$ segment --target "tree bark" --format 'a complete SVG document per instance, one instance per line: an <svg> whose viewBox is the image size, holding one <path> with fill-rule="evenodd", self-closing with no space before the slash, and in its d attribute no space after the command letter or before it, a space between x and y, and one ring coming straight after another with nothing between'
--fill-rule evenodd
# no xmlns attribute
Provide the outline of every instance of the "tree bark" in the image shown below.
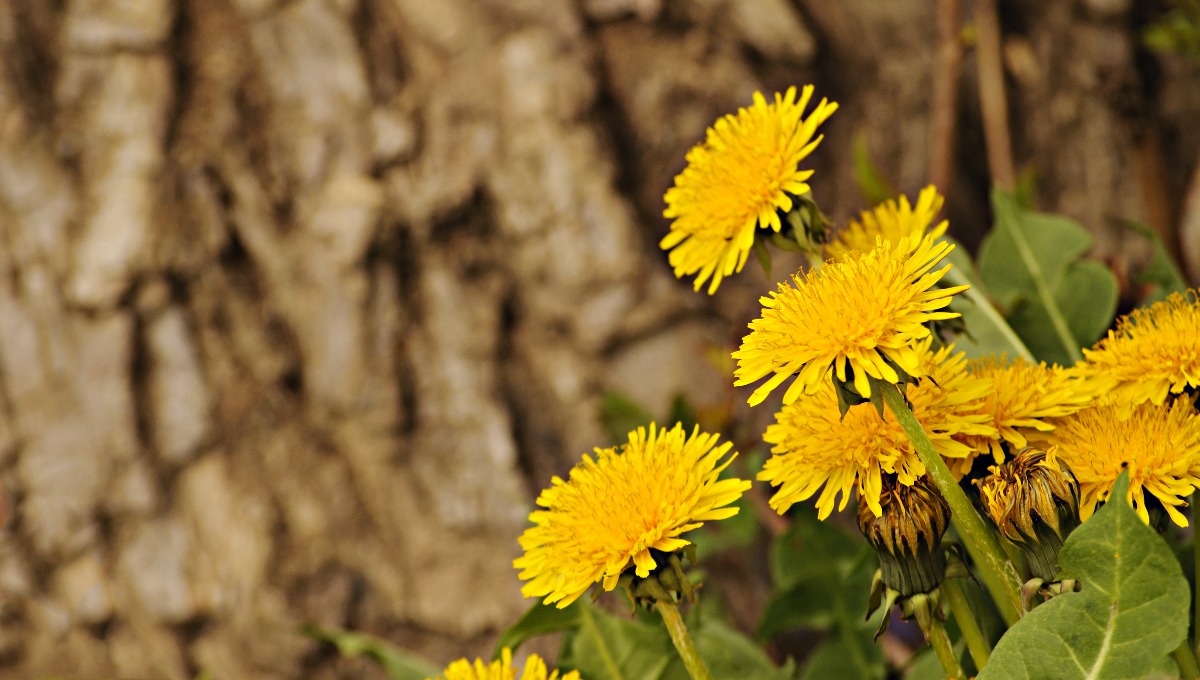
<svg viewBox="0 0 1200 680"><path fill-rule="evenodd" d="M861 131L871 157L900 189L912 193L926 182L935 28L932 3L624 0L11 0L0 7L0 464L11 514L0 548L0 667L4 675L86 674L91 677L329 678L370 673L295 632L306 623L370 630L438 661L489 653L491 638L525 608L511 562L535 493L606 437L597 417L602 393L616 389L661 415L681 390L700 406L725 403L730 378L704 356L735 346L769 279L751 267L710 299L673 280L656 243L666 229L660 197L707 125L762 91L811 82L842 105L814 159L816 196L837 217L865 208L854 184L849 143ZM1046 205L1094 224L1106 215L1141 216L1140 193L1112 191L1128 179L1129 144L1098 144L1119 134L1120 118L1093 80L1064 78L1071 91L1049 86L1067 62L1039 27L1028 38L1047 78L1028 86L1016 76L1016 158L1045 168ZM965 88L950 217L968 240L987 223L973 88ZM1200 106L1187 94L1139 114L1154 135L1185 128ZM1055 32L1095 41L1096 22L1132 41L1125 14L1043 19ZM1162 162L1187 175L1200 143L1192 136ZM1085 108L1043 122L1039 111L1073 92ZM1183 68L1161 91L1178 93L1194 74ZM1013 9L1041 22L1038 2ZM775 279L797 264L781 257Z"/></svg>

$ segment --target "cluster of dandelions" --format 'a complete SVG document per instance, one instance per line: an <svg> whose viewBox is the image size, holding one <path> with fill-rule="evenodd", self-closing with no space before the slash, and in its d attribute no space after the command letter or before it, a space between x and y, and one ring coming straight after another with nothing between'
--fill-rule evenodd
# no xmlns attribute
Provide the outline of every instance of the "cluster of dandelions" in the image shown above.
<svg viewBox="0 0 1200 680"><path fill-rule="evenodd" d="M887 598L921 621L927 636L939 634L926 599L941 581L947 562L936 546L951 519L978 564L997 548L994 538L978 535L978 514L960 488L978 487L979 503L995 530L1026 553L1032 579L1053 580L1057 550L1071 530L1107 500L1120 473L1131 473L1127 499L1146 523L1159 513L1184 526L1183 500L1200 486L1200 420L1193 402L1200 382L1200 305L1194 292L1176 295L1126 317L1075 366L1046 365L1024 356L967 357L938 325L959 315L948 308L966 285L947 285L947 222L935 223L944 199L929 186L912 203L905 197L885 202L844 225L829 239L808 183L813 173L802 164L822 139L815 131L838 107L823 99L806 115L813 87L767 99L757 92L750 107L719 119L687 157L687 165L665 197L671 230L661 242L677 277L694 276L695 287L715 294L723 280L742 269L752 249L785 240L814 255L811 265L761 298L761 312L736 352L735 386L759 384L748 400L758 406L788 380L773 424L762 435L772 454L756 477L775 488L769 505L780 514L813 497L821 520L856 497L860 528L879 553ZM527 595L564 608L597 584L606 592L623 584L635 602L655 606L668 618L676 601L692 592L677 555L691 544L687 532L737 513L733 504L752 484L724 473L736 455L716 435L650 424L631 433L626 444L585 455L566 480L556 477L541 495L520 542L524 554L514 562ZM462 660L445 672L445 678L515 678L507 650L492 666ZM708 677L701 661L667 621L692 677ZM1013 577L1002 573L987 581L998 607ZM544 662L531 656L523 678L546 678Z"/></svg>

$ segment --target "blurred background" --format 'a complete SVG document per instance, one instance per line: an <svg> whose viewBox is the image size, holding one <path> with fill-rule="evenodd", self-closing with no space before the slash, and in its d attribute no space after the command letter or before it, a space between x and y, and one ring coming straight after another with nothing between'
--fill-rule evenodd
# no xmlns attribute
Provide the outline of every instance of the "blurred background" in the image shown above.
<svg viewBox="0 0 1200 680"><path fill-rule="evenodd" d="M246 679L382 677L298 631L307 624L371 632L436 662L489 653L496 635L525 609L511 561L535 494L594 446L610 444L621 415L639 409L663 419L681 394L696 417L754 447L770 413L746 414L726 362L771 282L754 261L711 298L674 279L656 243L667 230L661 196L708 125L763 92L809 83L840 105L812 159L814 196L835 220L857 214L881 186L911 195L933 180L946 195L950 233L971 248L990 225L990 183L1020 188L1042 209L1075 218L1097 237L1093 255L1115 267L1129 301L1150 248L1123 225L1133 219L1157 231L1194 283L1200 270L1200 48L1187 31L1189 1L1013 0L979 2L771 0L2 0L0 15L0 463L9 519L0 537L0 675ZM725 558L741 580L729 604L734 623L752 630L765 592L753 550ZM781 279L799 264L779 256L772 274Z"/></svg>

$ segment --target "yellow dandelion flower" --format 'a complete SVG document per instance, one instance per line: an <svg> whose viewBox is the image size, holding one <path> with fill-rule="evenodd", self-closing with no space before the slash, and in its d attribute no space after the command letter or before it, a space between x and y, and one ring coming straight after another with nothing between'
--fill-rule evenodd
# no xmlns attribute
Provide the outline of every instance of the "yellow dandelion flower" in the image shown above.
<svg viewBox="0 0 1200 680"><path fill-rule="evenodd" d="M1092 404L1105 385L1099 381L1087 379L1076 372L1057 365L1035 364L1021 357L1009 362L1004 356L971 360L967 369L975 376L989 379L994 383L980 411L990 416L998 434L994 437L964 436L962 441L981 453L991 453L998 465L1004 461L1002 442L1007 442L1015 452L1029 445L1029 440L1042 441L1045 433L1054 429L1052 418L1070 415Z"/></svg>
<svg viewBox="0 0 1200 680"><path fill-rule="evenodd" d="M889 200L862 214L857 221L850 221L825 248L831 257L836 258L852 251L868 251L874 248L878 238L895 241L908 237L912 243L917 243L925 234L942 207L944 199L931 184L920 192L914 208L905 196ZM944 219L931 232L938 238L946 232L948 224Z"/></svg>
<svg viewBox="0 0 1200 680"><path fill-rule="evenodd" d="M804 396L783 407L765 433L764 440L773 445L772 454L757 478L778 487L769 505L782 515L795 503L809 499L820 490L816 504L821 520L829 516L835 507L843 510L853 489L877 517L882 511L880 500L883 474L894 474L901 485L911 485L925 473L925 467L895 417L887 412L883 418L871 403L852 406L842 418L832 381L823 381L813 394ZM967 459L975 453L967 446L955 440L955 435L968 434L988 435L994 433L987 416L977 412L991 383L967 374L965 354L953 354L950 346L931 353L930 339L917 344L922 355L921 368L928 377L906 387L913 412L937 450L948 462Z"/></svg>
<svg viewBox="0 0 1200 680"><path fill-rule="evenodd" d="M1084 349L1085 362L1078 366L1083 374L1110 378L1118 383L1110 396L1114 401L1133 404L1149 401L1155 404L1164 404L1168 394L1178 394L1189 388L1200 386L1200 303L1197 299L1197 291L1193 290L1186 294L1174 293L1165 300L1135 311L1120 320L1116 329L1111 331L1092 349Z"/></svg>
<svg viewBox="0 0 1200 680"><path fill-rule="evenodd" d="M1116 479L1127 468L1130 472L1128 499L1144 522L1149 521L1145 495L1146 490L1156 497L1173 521L1180 526L1187 526L1187 521L1177 508L1186 505L1184 498L1200 487L1200 418L1187 400L1177 400L1171 405L1146 403L1131 407L1114 403L1100 403L1058 421L1049 441L1058 446L1058 455L1070 468L1079 482L1081 498L1080 517L1084 520L1091 516L1098 502L1107 500Z"/></svg>
<svg viewBox="0 0 1200 680"><path fill-rule="evenodd" d="M738 513L737 507L729 507L751 484L738 478L717 479L737 454L726 457L732 443L717 444L718 435L701 433L697 427L689 437L680 424L669 430L652 425L630 433L628 443L620 448L595 449L596 459L588 455L570 473L568 482L554 476L551 487L542 492L536 503L543 508L529 515L533 525L518 538L525 554L513 562L525 584L521 591L525 597L545 597L545 603L564 608L601 580L606 591L614 589L621 574L632 564L638 577L646 577L658 566L650 551L673 552L691 543L680 536L702 525L704 521L725 519Z"/></svg>
<svg viewBox="0 0 1200 680"><path fill-rule="evenodd" d="M792 285L780 284L778 291L760 299L763 314L748 325L752 332L744 338L740 349L731 355L738 360L735 385L744 386L774 373L749 399L751 406L762 402L774 388L798 373L782 399L791 404L801 392L814 393L833 371L840 382L852 378L855 390L863 397L870 397L869 376L895 384L902 380L899 370L912 377L920 377L920 354L913 343L930 335L926 322L957 317L958 313L938 311L949 304L953 295L968 287L934 288L951 266L930 272L954 247L929 234L913 247L907 238L896 242L882 242L870 252L854 252L815 271L792 276Z"/></svg>
<svg viewBox="0 0 1200 680"><path fill-rule="evenodd" d="M477 658L473 663L464 658L454 661L438 676L436 680L519 680L572 680L580 680L579 671L571 671L560 676L558 670L549 671L544 660L535 654L531 654L526 661L523 671L518 675L519 669L512 666L512 651L506 647L502 649L501 659L487 662Z"/></svg>
<svg viewBox="0 0 1200 680"><path fill-rule="evenodd" d="M743 269L758 227L781 231L780 212L787 213L793 208L793 198L809 192L807 181L814 171L799 169L799 164L817 145L823 136L814 137L815 129L837 109L837 104L822 100L806 119L803 114L812 96L813 86L805 86L797 102L795 86L769 104L761 93L755 92L752 106L721 118L707 132L705 141L689 150L686 167L675 179L674 186L666 192L664 216L673 219L669 232L660 243L660 247L670 251L669 260L677 277L697 274L694 286L697 291L711 278L707 293L714 294L723 278Z"/></svg>

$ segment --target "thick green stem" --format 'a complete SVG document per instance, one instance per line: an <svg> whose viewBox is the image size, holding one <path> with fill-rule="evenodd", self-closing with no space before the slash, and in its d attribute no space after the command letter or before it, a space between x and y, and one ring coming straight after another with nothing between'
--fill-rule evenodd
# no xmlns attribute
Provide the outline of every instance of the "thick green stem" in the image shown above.
<svg viewBox="0 0 1200 680"><path fill-rule="evenodd" d="M982 670L989 658L991 649L978 624L977 620L971 610L964 592L956 579L946 578L941 585L941 592L946 599L965 640L969 651L975 663L977 670Z"/></svg>
<svg viewBox="0 0 1200 680"><path fill-rule="evenodd" d="M933 649L947 677L952 680L956 679L965 680L966 676L957 658L943 624L937 617L933 617L926 634Z"/></svg>
<svg viewBox="0 0 1200 680"><path fill-rule="evenodd" d="M1173 651L1172 656L1177 665L1183 680L1197 680L1200 671L1197 667L1197 661L1195 656L1191 649L1186 639Z"/></svg>
<svg viewBox="0 0 1200 680"><path fill-rule="evenodd" d="M686 669L693 680L711 680L710 672L698 652L690 636L677 607L674 603L660 600L656 602L656 607L663 619L672 641L684 663Z"/></svg>
<svg viewBox="0 0 1200 680"><path fill-rule="evenodd" d="M898 387L893 385L879 385L884 401L895 416L917 452L929 475L950 507L952 523L976 565L982 580L1007 624L1011 626L1019 619L1021 610L1020 581L1012 564L1005 555L996 537L989 529L962 490L906 403Z"/></svg>

